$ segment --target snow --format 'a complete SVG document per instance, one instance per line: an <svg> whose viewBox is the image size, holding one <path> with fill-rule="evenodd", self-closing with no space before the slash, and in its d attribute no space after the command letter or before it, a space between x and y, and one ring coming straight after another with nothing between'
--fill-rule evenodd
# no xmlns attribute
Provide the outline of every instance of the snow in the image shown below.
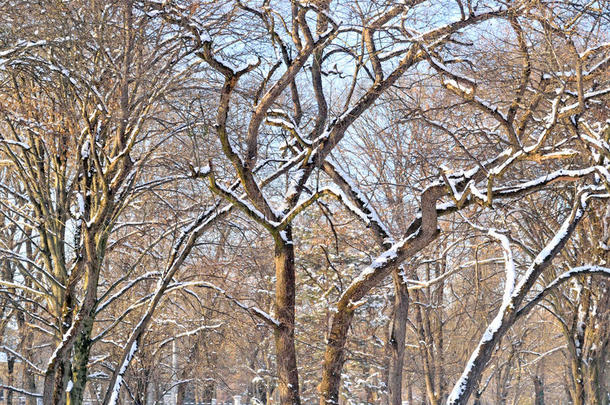
<svg viewBox="0 0 610 405"><path fill-rule="evenodd" d="M0 52L0 58L14 53L19 50L46 45L50 42L46 40L40 40L35 42L22 40L18 42L14 45L6 50Z"/></svg>
<svg viewBox="0 0 610 405"><path fill-rule="evenodd" d="M408 43L410 44L400 46L379 54L379 59L383 61L388 59L391 58L399 56L405 53L412 48L412 44Z"/></svg>
<svg viewBox="0 0 610 405"><path fill-rule="evenodd" d="M109 377L110 376L106 373L100 371L89 374L87 377L87 379L108 379Z"/></svg>
<svg viewBox="0 0 610 405"><path fill-rule="evenodd" d="M282 324L276 319L275 319L268 314L257 307L248 308L259 316L264 318L265 319L270 323L274 324L277 328L278 327Z"/></svg>
<svg viewBox="0 0 610 405"><path fill-rule="evenodd" d="M133 287L137 283L143 280L159 277L162 274L159 272L149 272L140 276L126 284L123 288L100 304L97 309L95 313L99 313L104 310L107 306Z"/></svg>
<svg viewBox="0 0 610 405"><path fill-rule="evenodd" d="M23 362L25 363L34 370L41 375L44 375L44 370L41 369L21 354L14 350L9 347L2 345L0 348L3 352L0 352L0 362L6 362L6 354L7 352L12 354L17 362Z"/></svg>
<svg viewBox="0 0 610 405"><path fill-rule="evenodd" d="M57 357L57 356L62 349L68 342L71 337L76 325L75 321L71 326L66 332L63 336L62 341L56 348L54 352L52 354L47 363L47 369L50 369L53 365Z"/></svg>
<svg viewBox="0 0 610 405"><path fill-rule="evenodd" d="M288 236L285 230L283 230L279 232L280 236L281 239L288 244L292 245L293 243L293 242Z"/></svg>
<svg viewBox="0 0 610 405"><path fill-rule="evenodd" d="M232 190L225 187L217 183L216 182L216 187L220 189L223 193L229 196L236 202L244 208L247 213L252 217L256 218L260 222L268 224L273 227L276 227L280 225L280 223L266 218L264 214L253 205L248 199L241 196L236 195Z"/></svg>
<svg viewBox="0 0 610 405"><path fill-rule="evenodd" d="M540 185L549 183L556 179L563 177L583 177L596 171L596 167L590 167L579 170L571 170L561 169L527 182L522 183L516 186L512 186L494 189L494 192L505 193L512 193L533 188Z"/></svg>
<svg viewBox="0 0 610 405"><path fill-rule="evenodd" d="M488 326L480 340L476 348L473 352L464 370L457 383L455 384L453 389L447 400L447 404L455 404L465 390L468 383L471 377L470 375L476 361L479 357L481 347L485 344L493 340L502 325L504 315L511 301L503 302L503 303L496 316L492 322Z"/></svg>
<svg viewBox="0 0 610 405"><path fill-rule="evenodd" d="M509 239L506 235L499 233L496 229L491 228L488 233L491 236L497 239L501 242L505 264L506 279L505 282L505 289L503 297L503 302L502 306L508 307L510 304L511 296L513 292L516 280L516 272L515 265Z"/></svg>
<svg viewBox="0 0 610 405"><path fill-rule="evenodd" d="M10 145L13 145L18 146L25 150L29 150L31 146L26 143L12 140L8 139L0 139L0 142Z"/></svg>
<svg viewBox="0 0 610 405"><path fill-rule="evenodd" d="M469 185L469 189L472 195L478 199L483 202L487 202L487 196L485 195L476 187L474 182L470 182Z"/></svg>
<svg viewBox="0 0 610 405"><path fill-rule="evenodd" d="M260 62L260 58L259 58L255 55L249 55L247 59L244 64L241 65L234 69L235 72L241 72L259 64Z"/></svg>
<svg viewBox="0 0 610 405"><path fill-rule="evenodd" d="M195 175L202 176L208 175L210 173L210 169L209 165L205 165L207 166L193 167L193 172Z"/></svg>
<svg viewBox="0 0 610 405"><path fill-rule="evenodd" d="M472 95L474 91L474 87L464 85L453 79L448 79L444 78L443 80L443 84L451 88L453 88L464 93L468 95Z"/></svg>
<svg viewBox="0 0 610 405"><path fill-rule="evenodd" d="M84 214L85 212L85 202L82 193L78 192L76 195L79 209L78 214L80 219Z"/></svg>
<svg viewBox="0 0 610 405"><path fill-rule="evenodd" d="M605 267L597 265L583 265L585 266L580 266L563 273L545 287L543 291L535 298L532 301L536 300L538 297L543 295L545 291L550 290L579 274L590 274L594 273L605 274L610 277L610 268ZM577 293L579 294L582 288L580 284L576 284L577 288Z"/></svg>
<svg viewBox="0 0 610 405"><path fill-rule="evenodd" d="M305 174L305 170L301 168L294 172L293 177L287 190L285 196L287 200L288 200L294 197L297 193L297 187L303 179L303 178Z"/></svg>
<svg viewBox="0 0 610 405"><path fill-rule="evenodd" d="M364 269L357 277L353 279L349 287L345 291L340 300L344 298L345 294L349 292L355 286L359 284L374 274L389 263L398 258L400 250L406 245L408 241L416 237L419 233L419 228L417 231L402 239L373 260L371 264Z"/></svg>
<svg viewBox="0 0 610 405"><path fill-rule="evenodd" d="M109 401L109 405L116 405L118 400L118 395L119 395L123 377L131 360L134 356L138 348L137 339L132 344L129 352L121 366L120 370L112 390L112 394Z"/></svg>
<svg viewBox="0 0 610 405"><path fill-rule="evenodd" d="M267 117L266 120L267 123L273 125L277 126L286 127L290 129L295 129L294 125L290 122L286 120L281 118L271 117Z"/></svg>
<svg viewBox="0 0 610 405"><path fill-rule="evenodd" d="M194 329L174 336L164 340L156 345L160 348L171 342L172 342L179 338L191 336L195 335L204 330L218 329L224 324L219 323L214 325L204 325ZM172 322L175 323L177 322Z"/></svg>
<svg viewBox="0 0 610 405"><path fill-rule="evenodd" d="M394 241L388 228L384 222L381 219L369 200L360 189L352 178L336 164L332 161L328 161L333 167L336 172L342 179L355 197L366 211L364 212L349 202L349 199L341 191L340 194L345 197L345 200L347 207L363 219L366 224L375 223L385 234L387 239L387 243L392 244Z"/></svg>
<svg viewBox="0 0 610 405"><path fill-rule="evenodd" d="M605 48L609 48L610 46L610 42L605 42L588 48L583 52L579 53L579 58L582 59L597 51L602 50Z"/></svg>
<svg viewBox="0 0 610 405"><path fill-rule="evenodd" d="M81 159L85 160L85 159L89 158L90 152L90 144L88 139L86 139L81 148Z"/></svg>
<svg viewBox="0 0 610 405"><path fill-rule="evenodd" d="M585 72L583 72L583 76L587 76L592 74L607 64L610 63L610 56L608 56L596 64L588 70Z"/></svg>
<svg viewBox="0 0 610 405"><path fill-rule="evenodd" d="M336 186L330 185L320 191L327 190L332 194L336 195L347 208L360 218L366 225L370 224L371 220L368 214L359 209L349 198L343 191Z"/></svg>
<svg viewBox="0 0 610 405"><path fill-rule="evenodd" d="M578 221L584 214L584 208L588 197L585 193L581 198L580 204L573 218L568 217L564 222L551 241L547 243L544 249L538 254L526 273L522 278L516 288L513 288L514 284L514 266L508 238L494 230L490 230L490 235L496 237L501 241L505 255L507 278L507 282L502 304L495 318L487 327L476 348L473 352L460 378L454 387L447 401L447 404L455 404L458 399L463 393L468 383L474 363L478 359L481 347L487 343L492 341L502 326L509 309L514 307L514 300L519 298L524 292L525 287L532 277L535 276L540 264L547 262L553 255L553 252L564 242L565 238L569 236L569 229L572 225L574 221ZM512 294L508 295L509 290L512 290ZM513 283L508 283L511 278Z"/></svg>
<svg viewBox="0 0 610 405"><path fill-rule="evenodd" d="M604 95L610 92L610 88L606 88L592 92L585 93L583 96L584 101L588 100L592 98ZM574 111L575 113L579 105L579 102L562 107L559 111L562 114L566 114Z"/></svg>
<svg viewBox="0 0 610 405"><path fill-rule="evenodd" d="M570 225L570 221L565 221L559 230L554 236L550 242L542 249L536 257L533 264L535 265L539 265L547 261L559 244L567 237L568 229Z"/></svg>

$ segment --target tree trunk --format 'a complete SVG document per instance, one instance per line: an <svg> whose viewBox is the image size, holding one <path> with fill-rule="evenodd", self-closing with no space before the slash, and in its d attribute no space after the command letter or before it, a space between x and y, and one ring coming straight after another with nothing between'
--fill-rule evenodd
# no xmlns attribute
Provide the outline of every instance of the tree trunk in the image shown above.
<svg viewBox="0 0 610 405"><path fill-rule="evenodd" d="M287 240L276 240L274 263L276 276L276 317L280 324L275 330L275 339L277 358L278 384L281 405L300 405L298 372L294 334L295 320L295 297L296 291L295 264L294 247L291 241L292 237L291 227L285 229Z"/></svg>
<svg viewBox="0 0 610 405"><path fill-rule="evenodd" d="M177 387L176 398L176 405L184 405L184 403L186 395L186 384L181 384Z"/></svg>
<svg viewBox="0 0 610 405"><path fill-rule="evenodd" d="M91 334L93 323L93 317L89 316L84 323L83 329L76 339L73 350L72 379L73 384L71 390L68 394L67 405L81 405L83 402L83 398L87 380L88 370L87 365L89 360L89 356L92 343L91 340Z"/></svg>
<svg viewBox="0 0 610 405"><path fill-rule="evenodd" d="M34 358L34 354L31 348L34 335L27 325L25 320L25 316L23 312L19 312L17 315L17 322L19 333L21 340L18 346L18 351L24 354L26 358ZM28 392L36 392L36 373L29 364L23 362L22 373L22 385ZM37 401L36 397L30 396L26 396L26 405L37 405Z"/></svg>
<svg viewBox="0 0 610 405"><path fill-rule="evenodd" d="M544 388L543 381L540 376L534 374L533 379L533 380L535 395L534 405L544 405Z"/></svg>
<svg viewBox="0 0 610 405"><path fill-rule="evenodd" d="M427 401L431 405L438 405L438 399L435 393L435 376L433 364L433 357L431 351L432 342L429 327L429 314L423 307L423 305L419 304L416 307L416 318L415 320L417 328L420 354L423 361L423 375L425 384ZM420 290L416 290L415 300L420 303L424 303L424 293Z"/></svg>
<svg viewBox="0 0 610 405"><path fill-rule="evenodd" d="M328 338L324 360L324 368L322 378L320 385L320 405L338 405L339 401L339 391L342 371L344 360L344 348L347 338L347 333L353 317L354 311L346 307L341 309L333 318L330 334Z"/></svg>
<svg viewBox="0 0 610 405"><path fill-rule="evenodd" d="M402 387L403 365L405 350L406 324L408 315L409 299L407 287L397 270L392 273L395 291L394 309L391 332L388 344L389 354L390 360L388 377L389 405L402 405Z"/></svg>
<svg viewBox="0 0 610 405"><path fill-rule="evenodd" d="M7 382L9 386L14 386L14 371L15 357L9 352L6 353L7 359ZM12 405L13 401L14 392L11 390L7 390L6 403L8 405Z"/></svg>
<svg viewBox="0 0 610 405"><path fill-rule="evenodd" d="M572 401L572 405L585 405L585 394L582 364L580 357L580 353L576 353L572 358L570 363L571 365L571 372L572 388L570 391Z"/></svg>

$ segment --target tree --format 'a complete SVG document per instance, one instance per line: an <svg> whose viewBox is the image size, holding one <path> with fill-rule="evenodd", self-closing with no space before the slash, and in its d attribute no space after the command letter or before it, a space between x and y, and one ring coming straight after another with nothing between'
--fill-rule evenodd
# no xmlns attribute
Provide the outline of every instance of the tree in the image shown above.
<svg viewBox="0 0 610 405"><path fill-rule="evenodd" d="M0 71L3 120L0 129L2 232L0 308L3 322L48 347L31 351L32 342L3 348L44 376L42 394L32 379L8 388L53 403L82 403L87 388L104 404L148 401L169 392L181 402L199 387L208 396L216 389L245 391L262 402L278 394L280 404L299 404L317 397L320 404L335 404L361 396L399 405L405 380L410 381L409 395L425 395L429 403L457 404L495 394L499 402L510 395L507 381L529 384L519 377L530 340L538 331L532 309L544 301L583 309L564 330L573 362L574 398L601 396L581 381L584 348L595 356L608 339L580 327L604 301L598 298L598 275L607 276L603 248L584 244L589 217L603 212L610 177L607 116L609 48L604 33L609 23L603 0L584 6L575 3L445 1L262 1L126 0L111 4L75 1L45 5L24 1L20 10L3 6L0 11L11 24L0 25ZM561 286L576 278L583 292L563 298ZM241 370L224 382L210 368ZM194 376L189 364L203 364L205 377ZM482 336L473 343L464 331L475 330ZM601 375L591 366L590 382ZM275 353L264 346L273 337ZM539 399L542 384L534 377Z"/></svg>
<svg viewBox="0 0 610 405"><path fill-rule="evenodd" d="M107 297L113 286L103 291L109 279L117 280L114 274L106 275L105 258L122 215L142 193L176 180L176 176L164 179L156 176L141 183L159 145L169 139L175 129L153 124L169 109L161 102L177 89L178 77L192 72L192 66L179 64L190 53L177 43L167 44L162 41L167 32L149 17L134 10L130 1L106 7L102 3L74 2L67 4L42 5L26 2L19 9L3 7L1 12L14 23L11 32L4 32L2 103L3 118L0 145L4 162L15 176L2 189L8 195L4 207L16 216L14 236L25 239L26 250L17 245L5 251L6 259L16 262L25 284L18 283L13 287L32 296L32 304L41 310L35 320L39 329L49 335L53 350L45 354L43 398L48 403L81 403L85 387L95 319L101 307L107 306L115 297ZM176 244L176 249L191 249L193 235L204 231L200 224L208 217L193 221L192 231ZM18 321L28 309L16 305ZM181 176L187 178L206 175L198 172ZM47 21L41 29L30 21ZM29 360L40 364L43 359L39 357Z"/></svg>

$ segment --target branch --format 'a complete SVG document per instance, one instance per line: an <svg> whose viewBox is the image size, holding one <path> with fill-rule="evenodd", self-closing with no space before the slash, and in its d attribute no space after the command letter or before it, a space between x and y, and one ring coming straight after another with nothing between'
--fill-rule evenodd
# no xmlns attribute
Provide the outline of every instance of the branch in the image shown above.
<svg viewBox="0 0 610 405"><path fill-rule="evenodd" d="M35 393L24 390L16 387L5 385L0 383L0 388L2 389L6 389L21 394L32 397L38 398L42 398L44 396L41 394Z"/></svg>
<svg viewBox="0 0 610 405"><path fill-rule="evenodd" d="M527 314L532 309L544 298L558 287L572 278L579 275L592 274L590 275L596 274L603 275L610 278L610 268L594 265L585 265L569 270L558 277L548 285L530 301L519 310L517 312L515 316L518 318Z"/></svg>

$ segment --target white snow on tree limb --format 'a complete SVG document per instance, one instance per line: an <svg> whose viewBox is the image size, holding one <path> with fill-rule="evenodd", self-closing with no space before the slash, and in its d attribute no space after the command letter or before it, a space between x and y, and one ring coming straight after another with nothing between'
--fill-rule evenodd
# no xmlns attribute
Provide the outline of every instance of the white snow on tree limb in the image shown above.
<svg viewBox="0 0 610 405"><path fill-rule="evenodd" d="M116 405L117 403L120 390L122 384L122 380L129 364L136 352L138 348L137 340L133 342L130 348L129 353L122 364L116 380L114 385L112 389L112 394L109 401L108 405Z"/></svg>
<svg viewBox="0 0 610 405"><path fill-rule="evenodd" d="M570 216L566 218L554 236L536 257L513 291L509 299L504 298L500 307L493 321L489 324L464 369L460 377L454 386L447 400L448 405L458 404L471 381L473 368L476 362L480 361L481 349L496 339L501 328L509 326L504 322L510 322L517 318L511 318L511 313L522 301L529 290L528 287L539 274L543 265L547 265L558 252L559 248L564 245L571 234L570 230L577 224L584 214L587 202L592 196L586 192L582 192Z"/></svg>
<svg viewBox="0 0 610 405"><path fill-rule="evenodd" d="M0 389L5 389L24 395L32 397L41 398L43 397L43 395L38 393L32 392L16 387L0 383Z"/></svg>
<svg viewBox="0 0 610 405"><path fill-rule="evenodd" d="M505 282L505 288L503 296L503 305L508 305L515 286L516 276L516 272L515 265L509 239L506 235L499 233L496 229L491 228L488 233L491 236L499 240L502 246L505 263L505 271L506 275Z"/></svg>
<svg viewBox="0 0 610 405"><path fill-rule="evenodd" d="M392 238L388 227L381 219L370 201L357 185L355 181L343 170L336 163L329 160L328 162L350 190L352 195L356 198L366 212L362 211L353 203L347 205L347 207L364 220L366 224L375 223L385 234L387 239L387 243L392 243L396 242ZM341 195L345 196L346 203L351 200L341 191Z"/></svg>

